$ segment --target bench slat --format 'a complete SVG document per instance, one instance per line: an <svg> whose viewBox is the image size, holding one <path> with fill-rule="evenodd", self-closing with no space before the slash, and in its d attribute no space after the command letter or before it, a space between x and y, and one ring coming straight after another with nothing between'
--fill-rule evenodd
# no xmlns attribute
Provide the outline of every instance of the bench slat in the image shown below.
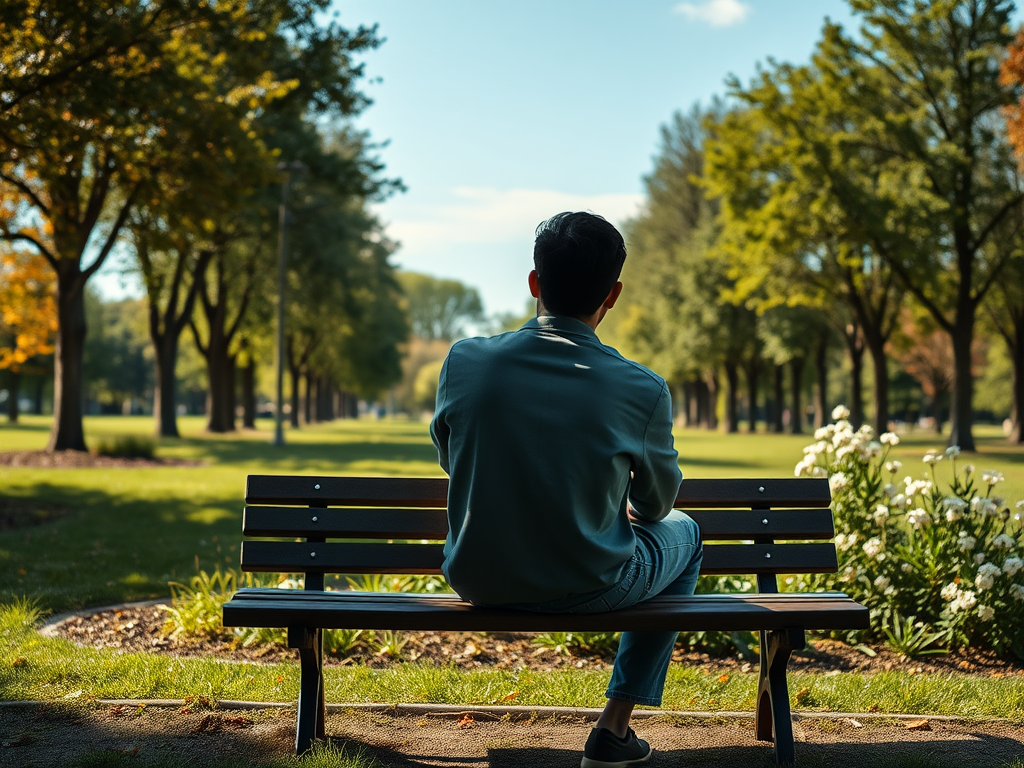
<svg viewBox="0 0 1024 768"><path fill-rule="evenodd" d="M447 517L444 509L353 509L265 506L250 506L245 508L243 519L243 534L248 536L401 539L444 539L447 534ZM688 513L698 524L705 540L750 539L764 537L776 540L793 539L831 539L835 533L830 509L824 509L755 511L749 510L692 510Z"/></svg>
<svg viewBox="0 0 1024 768"><path fill-rule="evenodd" d="M241 566L243 571L298 573L380 574L440 574L443 558L443 544L325 543L306 543L263 541L245 541L241 548ZM830 543L818 544L709 544L704 546L704 557L701 574L788 574L833 572L837 570L836 548Z"/></svg>
<svg viewBox="0 0 1024 768"><path fill-rule="evenodd" d="M690 597L659 597L625 610L598 614L548 614L475 607L453 595L428 595L334 592L299 592L288 590L241 590L223 608L224 626L274 627L297 626L361 629L494 631L529 631L709 630L732 631L801 627L809 629L859 629L868 627L868 610L841 593L697 595Z"/></svg>
<svg viewBox="0 0 1024 768"><path fill-rule="evenodd" d="M249 475L247 479L246 504L287 504L307 506L428 507L446 507L448 478L385 478ZM781 478L767 480L745 479L687 479L681 483L675 506L681 509L744 507L769 508L793 507L800 508L827 507L831 500L828 483L825 478Z"/></svg>

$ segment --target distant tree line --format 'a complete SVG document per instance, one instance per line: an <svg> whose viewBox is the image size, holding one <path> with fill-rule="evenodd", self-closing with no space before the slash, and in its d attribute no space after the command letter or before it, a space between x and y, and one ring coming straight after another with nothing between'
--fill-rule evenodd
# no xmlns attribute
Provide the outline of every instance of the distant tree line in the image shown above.
<svg viewBox="0 0 1024 768"><path fill-rule="evenodd" d="M1008 405L1011 442L1024 443L1024 191L1018 163L1024 155L1021 85L1024 80L1024 37L1013 38L1009 0L849 0L862 29L857 37L828 21L810 62L800 66L768 61L749 85L731 79L726 100L678 114L662 130L660 151L647 181L646 207L628 226L633 303L620 312L614 331L624 346L663 373L674 384L684 419L714 427L720 414L728 431L738 431L743 412L752 431L760 417L771 431L801 431L811 391L815 426L826 422L837 393L849 404L855 424L870 422L881 433L891 419L908 413L907 380L916 381L940 430L947 407L951 418L950 442L972 451L978 375L984 368L999 381L982 381L986 400L995 388ZM841 385L829 377L841 364L846 374ZM862 388L870 372L870 400Z"/></svg>

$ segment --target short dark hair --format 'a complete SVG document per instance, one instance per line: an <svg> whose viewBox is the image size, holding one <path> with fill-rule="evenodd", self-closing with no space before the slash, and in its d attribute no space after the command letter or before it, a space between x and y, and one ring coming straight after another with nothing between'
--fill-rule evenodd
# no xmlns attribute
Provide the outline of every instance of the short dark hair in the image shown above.
<svg viewBox="0 0 1024 768"><path fill-rule="evenodd" d="M598 310L619 278L626 255L625 243L622 236L612 224L600 216L587 212L563 212L549 218L537 227L534 249L534 264L540 283L541 300L545 308L553 314L580 318L589 316Z"/></svg>

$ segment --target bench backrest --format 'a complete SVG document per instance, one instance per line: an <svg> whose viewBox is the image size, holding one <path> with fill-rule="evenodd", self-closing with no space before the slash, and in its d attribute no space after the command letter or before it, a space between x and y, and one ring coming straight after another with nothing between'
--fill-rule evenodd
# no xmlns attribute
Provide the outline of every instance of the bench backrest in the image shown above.
<svg viewBox="0 0 1024 768"><path fill-rule="evenodd" d="M447 478L378 478L252 475L248 476L242 534L253 537L289 538L293 541L244 541L241 550L241 566L244 571L305 573L305 589L323 589L324 574L440 574L447 528ZM686 511L700 526L705 543L702 574L756 574L760 591L777 591L775 574L835 572L838 566L834 544L807 540L832 540L834 530L828 481L820 478L759 479L684 479L674 507Z"/></svg>

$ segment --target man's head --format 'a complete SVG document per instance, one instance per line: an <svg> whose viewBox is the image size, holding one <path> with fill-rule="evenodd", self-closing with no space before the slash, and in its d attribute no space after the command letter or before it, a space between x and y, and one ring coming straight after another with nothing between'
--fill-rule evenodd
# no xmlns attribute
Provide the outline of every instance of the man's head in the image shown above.
<svg viewBox="0 0 1024 768"><path fill-rule="evenodd" d="M616 286L626 255L624 240L614 226L602 217L586 212L565 212L552 216L537 227L534 251L534 264L541 302L545 310L553 314L581 318L591 317L604 306L611 293L617 298Z"/></svg>

